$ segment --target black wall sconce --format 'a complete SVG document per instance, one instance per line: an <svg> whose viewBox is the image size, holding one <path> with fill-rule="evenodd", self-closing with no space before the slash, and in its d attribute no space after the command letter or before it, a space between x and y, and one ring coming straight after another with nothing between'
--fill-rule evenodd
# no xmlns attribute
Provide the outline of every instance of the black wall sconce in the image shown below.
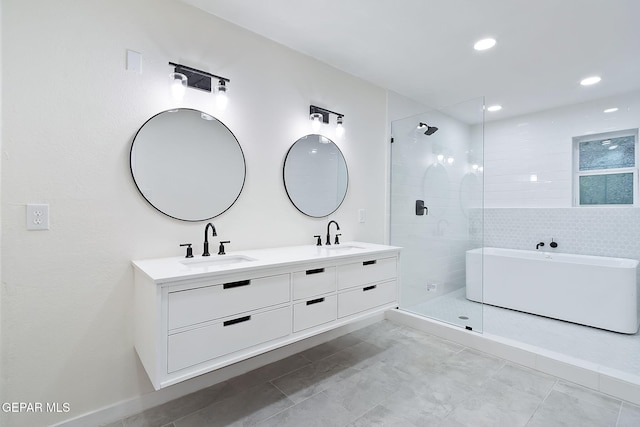
<svg viewBox="0 0 640 427"><path fill-rule="evenodd" d="M336 135L340 137L340 136L344 135L344 125L343 127L344 114L336 112L320 107L310 105L310 111L309 118L312 122L312 127L315 132L318 132L322 123L326 124L330 123L329 122L330 113L336 115L337 117Z"/></svg>
<svg viewBox="0 0 640 427"><path fill-rule="evenodd" d="M172 91L175 97L179 98L183 95L186 88L189 87L201 90L207 92L213 92L212 80L217 79L218 83L215 89L216 95L216 102L218 109L222 110L226 107L228 100L226 83L230 83L230 79L200 70L180 64L169 62L169 65L174 66L174 71L170 76L172 80Z"/></svg>

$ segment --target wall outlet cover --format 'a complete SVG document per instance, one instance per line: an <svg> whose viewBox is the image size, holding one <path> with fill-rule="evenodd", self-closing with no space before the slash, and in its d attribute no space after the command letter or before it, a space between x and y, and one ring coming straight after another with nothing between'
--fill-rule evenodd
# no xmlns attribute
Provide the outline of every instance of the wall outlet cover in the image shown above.
<svg viewBox="0 0 640 427"><path fill-rule="evenodd" d="M28 204L26 211L27 211L26 218L26 226L27 230L49 230L49 204Z"/></svg>

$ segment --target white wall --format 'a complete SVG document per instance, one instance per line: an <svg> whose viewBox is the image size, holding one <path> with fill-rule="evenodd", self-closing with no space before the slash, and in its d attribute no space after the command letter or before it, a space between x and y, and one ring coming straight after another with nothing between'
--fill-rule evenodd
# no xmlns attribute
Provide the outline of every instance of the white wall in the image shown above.
<svg viewBox="0 0 640 427"><path fill-rule="evenodd" d="M323 234L328 220L305 217L289 202L282 181L282 162L290 144L309 131L308 108L311 103L345 113L346 139L335 139L332 128L323 130L344 151L350 178L347 199L332 217L340 223L343 240L385 241L386 93L381 89L174 0L75 0L45 1L4 0L2 14L2 230L2 361L4 402L70 402L71 412L59 414L18 414L6 416L1 425L30 426L50 424L153 391L135 354L132 339L132 259L182 255L181 242L193 242L196 253L202 250L204 223L184 223L159 214L138 193L129 172L129 148L136 131L151 115L175 106L168 95L169 60L230 77L228 109L220 115L214 111L211 96L189 89L183 104L218 116L235 134L245 152L248 176L241 197L231 209L213 220L221 239L231 240L228 250L313 243L313 234ZM25 204L48 203L51 208L51 231L25 231ZM143 55L142 75L125 70L125 49L138 51ZM367 209L366 224L357 223L357 209Z"/></svg>
<svg viewBox="0 0 640 427"><path fill-rule="evenodd" d="M503 120L488 122L485 127L485 208L517 207L572 207L572 138L576 136L635 128L640 127L640 92L636 91L618 96L599 100L545 111L529 115ZM603 110L612 107L619 107L618 112L605 114ZM533 174L537 175L537 182L531 182L529 177Z"/></svg>

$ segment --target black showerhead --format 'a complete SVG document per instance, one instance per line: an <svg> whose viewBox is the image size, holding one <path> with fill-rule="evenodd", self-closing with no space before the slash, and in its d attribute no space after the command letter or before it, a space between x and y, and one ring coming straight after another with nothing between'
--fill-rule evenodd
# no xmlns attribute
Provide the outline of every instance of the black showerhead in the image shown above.
<svg viewBox="0 0 640 427"><path fill-rule="evenodd" d="M418 129L423 130L424 128L424 134L428 136L432 135L434 133L438 130L438 128L433 126L430 126L423 122L420 122L418 126Z"/></svg>

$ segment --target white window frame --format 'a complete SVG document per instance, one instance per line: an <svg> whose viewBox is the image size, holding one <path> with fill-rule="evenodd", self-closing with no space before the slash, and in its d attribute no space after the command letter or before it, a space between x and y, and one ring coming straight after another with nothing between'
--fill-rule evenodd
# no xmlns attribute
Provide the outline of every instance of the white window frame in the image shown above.
<svg viewBox="0 0 640 427"><path fill-rule="evenodd" d="M573 207L626 207L639 206L640 202L638 196L639 186L638 161L640 157L639 153L638 128L631 129L573 137ZM579 144L584 142L614 138L624 137L633 135L635 143L634 154L635 152L635 167L602 169L585 171L579 171ZM623 173L633 173L633 204L598 204L580 205L580 176L620 174Z"/></svg>

